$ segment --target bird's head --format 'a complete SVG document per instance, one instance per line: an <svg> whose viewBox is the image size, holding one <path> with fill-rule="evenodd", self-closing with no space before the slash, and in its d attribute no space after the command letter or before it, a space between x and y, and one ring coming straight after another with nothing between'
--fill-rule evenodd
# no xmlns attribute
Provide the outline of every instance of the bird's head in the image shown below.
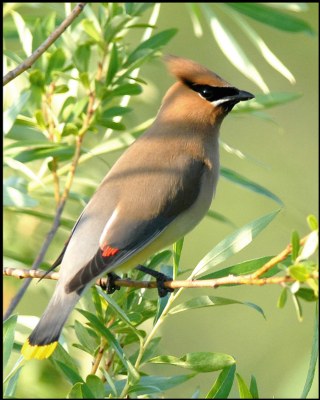
<svg viewBox="0 0 320 400"><path fill-rule="evenodd" d="M170 73L177 78L178 82L171 86L164 98L163 103L163 109L170 114L183 118L201 121L207 123L213 124L223 119L232 109L238 102L252 99L255 97L251 93L238 89L230 84L212 71L191 60L170 55L166 55L164 59Z"/></svg>

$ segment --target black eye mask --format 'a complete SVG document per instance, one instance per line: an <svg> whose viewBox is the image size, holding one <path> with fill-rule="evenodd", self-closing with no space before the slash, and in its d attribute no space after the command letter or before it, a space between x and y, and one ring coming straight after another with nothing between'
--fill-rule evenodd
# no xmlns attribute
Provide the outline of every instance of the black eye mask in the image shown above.
<svg viewBox="0 0 320 400"><path fill-rule="evenodd" d="M211 102L223 99L227 97L237 96L239 94L239 90L233 87L225 87L215 86L196 84L193 83L188 81L184 81L184 82L189 88L198 93L205 99L210 102Z"/></svg>

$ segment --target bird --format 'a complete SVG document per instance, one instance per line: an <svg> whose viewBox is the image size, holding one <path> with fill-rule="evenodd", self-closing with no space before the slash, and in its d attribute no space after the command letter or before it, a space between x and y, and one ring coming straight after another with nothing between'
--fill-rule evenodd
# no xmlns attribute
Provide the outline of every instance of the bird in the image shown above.
<svg viewBox="0 0 320 400"><path fill-rule="evenodd" d="M208 211L215 193L219 174L219 132L222 121L238 102L254 99L254 94L236 88L209 69L192 60L172 55L165 55L164 60L169 72L177 80L166 93L153 123L120 157L109 171L79 217L61 253L52 268L60 265L59 277L54 293L37 325L22 347L22 353L25 359L43 359L48 357L54 352L63 327L76 304L86 289L92 285L95 280L103 275L127 271L140 265L153 254L169 246L184 236L196 226Z"/></svg>

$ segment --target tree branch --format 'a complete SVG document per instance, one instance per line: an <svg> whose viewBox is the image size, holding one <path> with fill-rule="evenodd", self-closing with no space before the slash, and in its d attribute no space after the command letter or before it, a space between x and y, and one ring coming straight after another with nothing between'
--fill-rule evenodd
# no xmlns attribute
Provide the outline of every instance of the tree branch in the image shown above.
<svg viewBox="0 0 320 400"><path fill-rule="evenodd" d="M204 280L177 280L164 282L165 287L174 289L183 288L216 288L220 286L233 285L251 285L260 286L268 284L280 284L297 281L296 279L287 275L275 277L261 278L254 278L252 274L248 274L246 275L230 275L221 278ZM59 280L59 273L57 272L36 271L32 270L22 269L7 268L3 270L3 276L12 276L20 279L27 278L39 278L55 280ZM155 289L157 287L157 281L136 281L128 279L118 279L113 282L118 286L123 287ZM106 287L108 278L100 278L96 280L95 284L102 287ZM318 273L317 271L310 274L310 278L318 279Z"/></svg>
<svg viewBox="0 0 320 400"><path fill-rule="evenodd" d="M45 41L45 42L40 45L24 62L19 65L13 70L9 72L4 76L3 81L3 86L31 67L36 60L51 46L73 21L82 11L86 4L87 3L78 3L72 11L71 13L60 25Z"/></svg>

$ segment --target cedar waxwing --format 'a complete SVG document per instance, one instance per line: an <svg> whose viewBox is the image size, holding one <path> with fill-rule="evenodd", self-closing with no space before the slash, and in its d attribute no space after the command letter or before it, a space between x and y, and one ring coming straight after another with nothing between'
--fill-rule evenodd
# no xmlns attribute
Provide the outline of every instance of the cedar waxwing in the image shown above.
<svg viewBox="0 0 320 400"><path fill-rule="evenodd" d="M206 68L190 60L169 55L166 60L169 71L179 80L171 86L164 97L161 107L152 126L127 149L110 170L80 216L73 229L71 235L62 252L53 266L61 265L59 278L54 294L38 324L23 346L22 353L26 359L35 358L41 359L49 357L57 346L59 336L68 317L86 288L90 286L97 277L113 271L122 272L135 267L156 252L172 244L193 229L204 216L209 208L216 188L219 171L219 129L222 121L237 102L249 100L255 97L250 93L237 89Z"/></svg>

